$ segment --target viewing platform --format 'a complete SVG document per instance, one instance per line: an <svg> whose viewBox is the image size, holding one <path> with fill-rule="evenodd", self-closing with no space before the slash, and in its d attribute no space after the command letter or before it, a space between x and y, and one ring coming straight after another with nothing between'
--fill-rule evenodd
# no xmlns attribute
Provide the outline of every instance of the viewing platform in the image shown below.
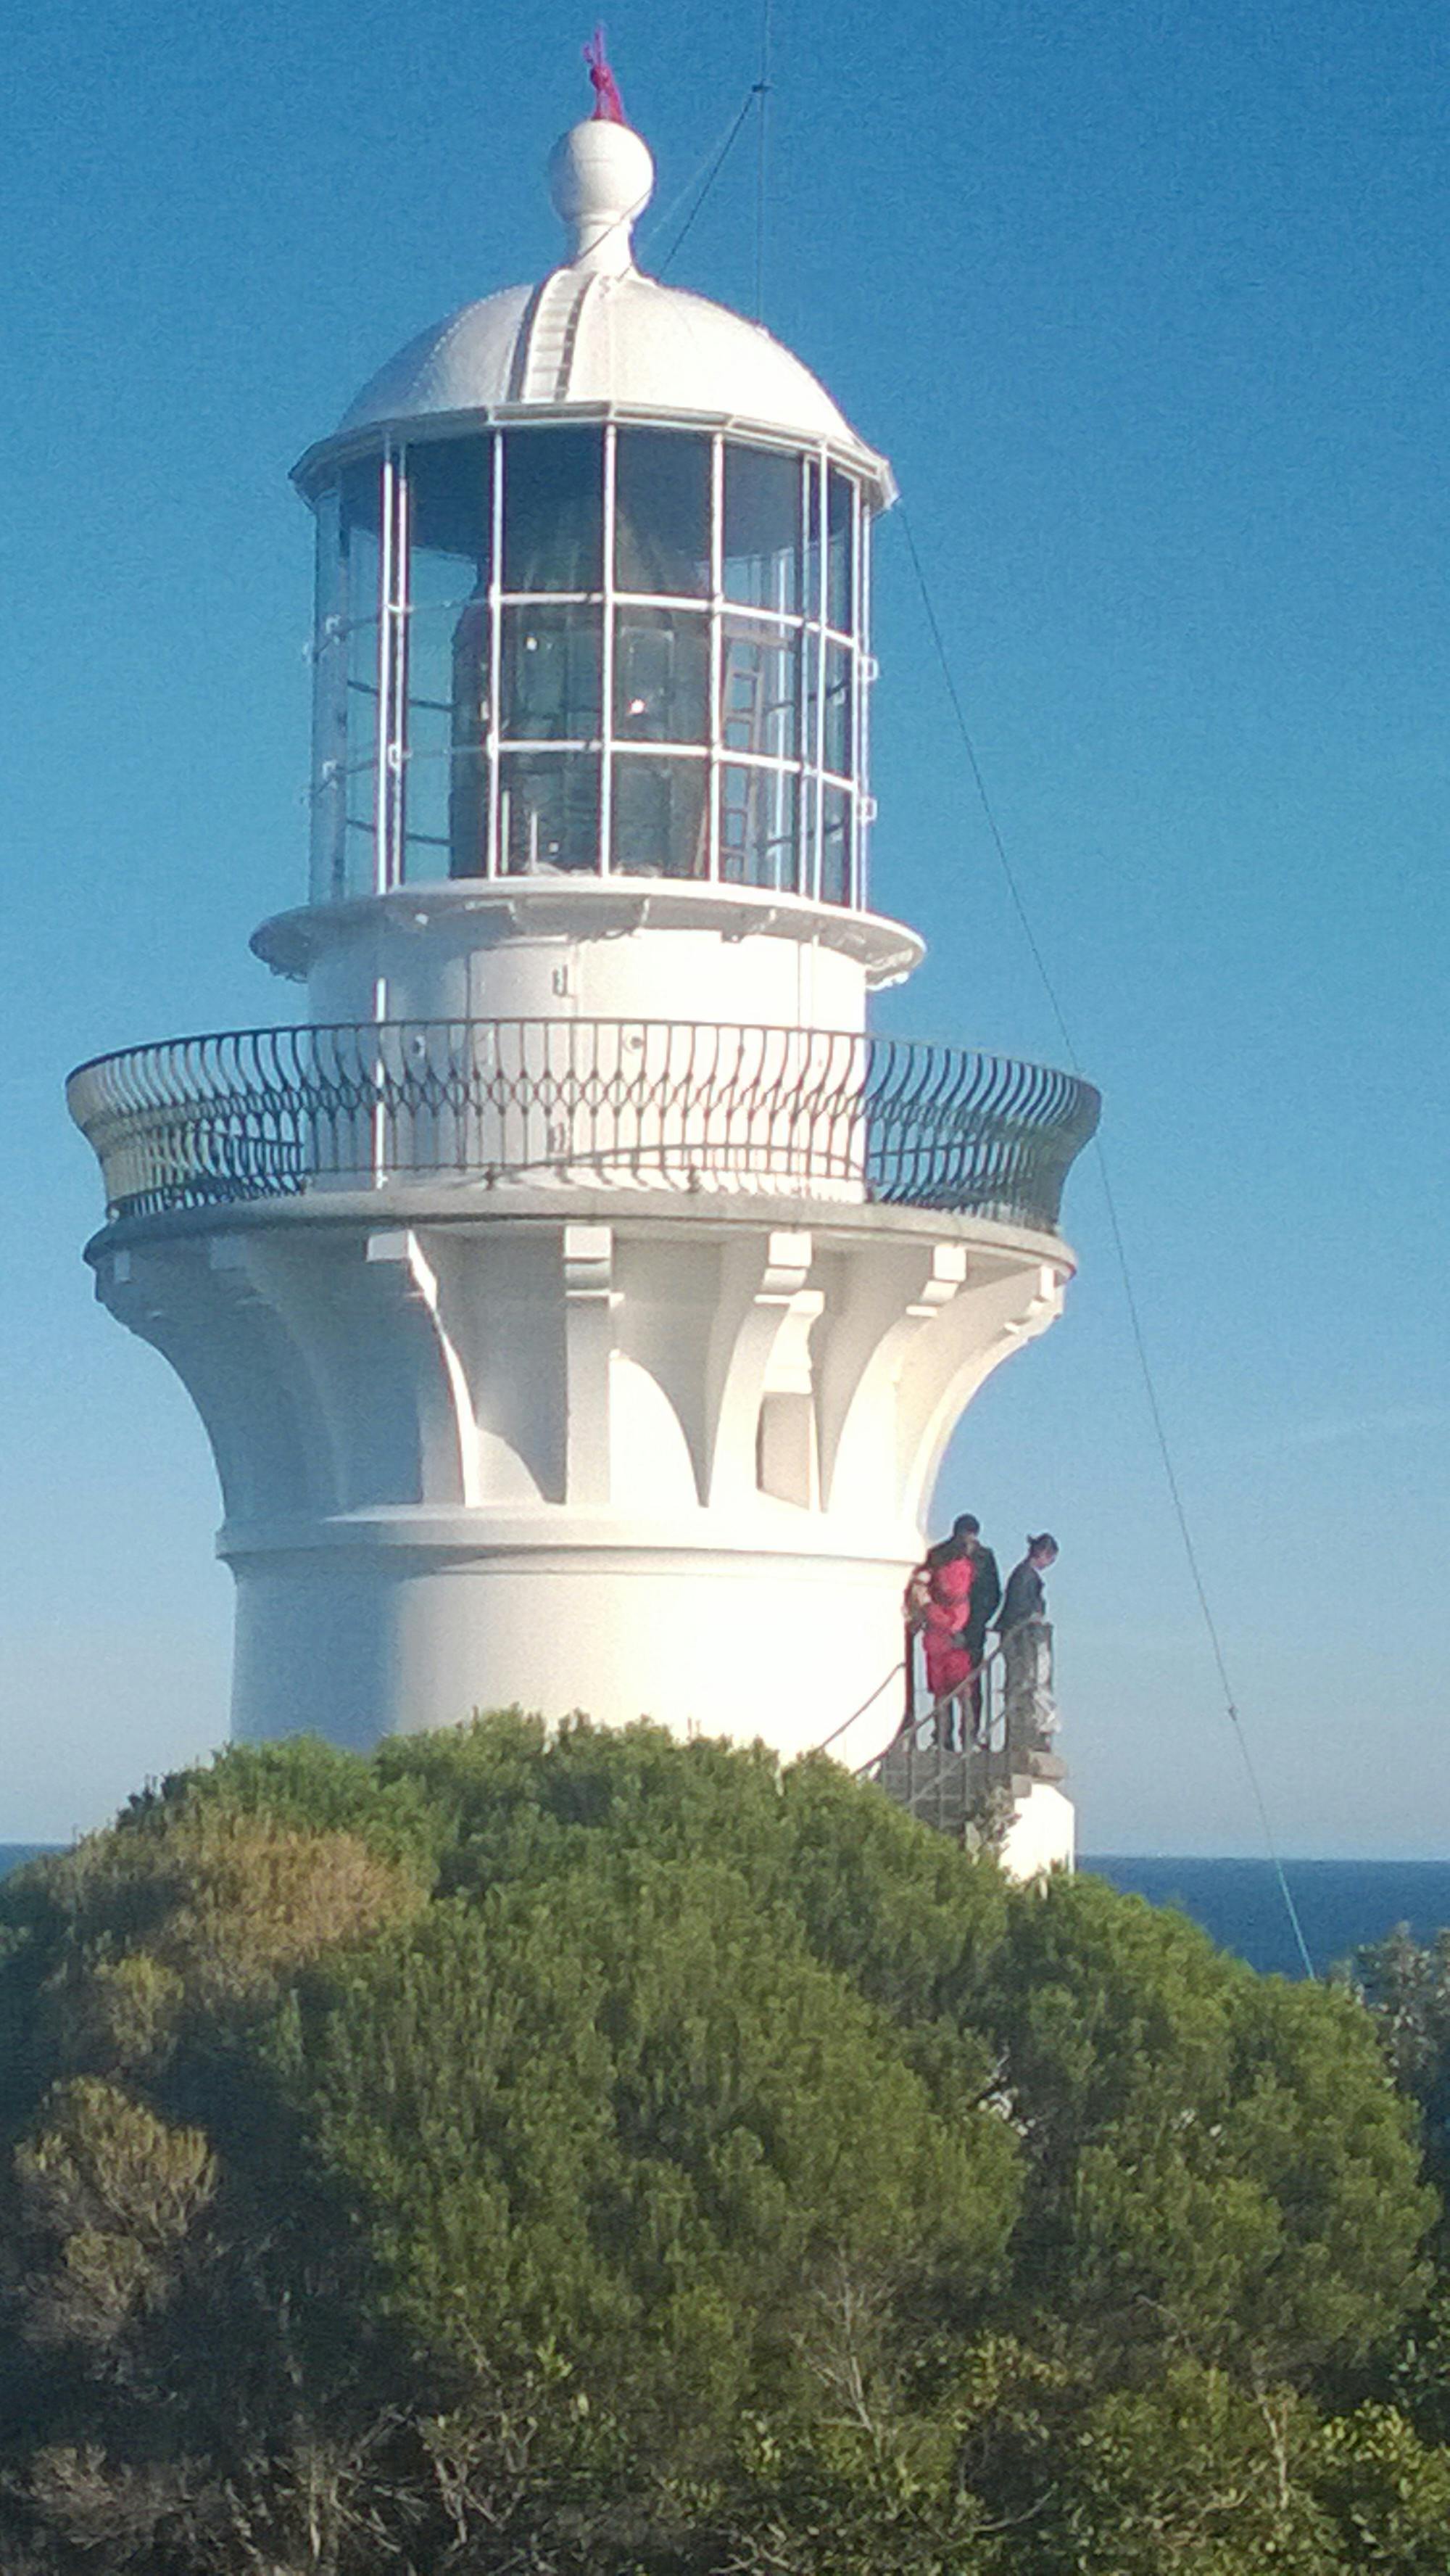
<svg viewBox="0 0 1450 2576"><path fill-rule="evenodd" d="M858 1771L913 1817L970 1848L997 1848L1013 1875L1027 1879L1072 1863L1071 1818L1062 1789L1068 1771L1057 1750L1053 1629L1044 1618L1025 1621L979 1668L980 1709L964 1740L949 1741L948 1707L921 1707L911 1639L907 1646L909 1711L892 1742Z"/></svg>
<svg viewBox="0 0 1450 2576"><path fill-rule="evenodd" d="M68 1106L101 1162L109 1221L341 1188L440 1180L489 1190L517 1182L812 1197L839 1204L894 1204L1055 1233L1066 1173L1098 1123L1097 1092L1064 1072L998 1057L845 1032L700 1021L539 1018L303 1025L177 1038L94 1059L69 1077Z"/></svg>

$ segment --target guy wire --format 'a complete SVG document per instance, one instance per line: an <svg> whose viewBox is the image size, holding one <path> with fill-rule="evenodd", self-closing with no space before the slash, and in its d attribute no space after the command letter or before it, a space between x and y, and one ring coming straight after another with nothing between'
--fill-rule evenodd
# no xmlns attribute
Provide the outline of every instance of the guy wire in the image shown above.
<svg viewBox="0 0 1450 2576"><path fill-rule="evenodd" d="M1315 1971L1275 1837L1266 1801L1231 1682L1218 1624L1209 1598L1158 1395L1101 1135L1094 1138L1094 1149L1135 1352L1173 1512L1217 1675L1292 1933L1306 1975L1312 1982ZM1081 1078L1082 1069L1057 992L1038 941L990 799L908 513L901 503L898 511L932 639L978 797L1008 892L1062 1041L1070 1069Z"/></svg>
<svg viewBox="0 0 1450 2576"><path fill-rule="evenodd" d="M663 230L693 193L703 174L703 182L689 213L656 272L661 279L670 266L702 209L759 94L758 85L753 85L725 132L724 138L673 203L667 215L651 228L653 233Z"/></svg>
<svg viewBox="0 0 1450 2576"><path fill-rule="evenodd" d="M772 0L762 0L760 68L755 92L759 100L757 141L755 321L764 323L764 286L769 170L769 102L771 90Z"/></svg>

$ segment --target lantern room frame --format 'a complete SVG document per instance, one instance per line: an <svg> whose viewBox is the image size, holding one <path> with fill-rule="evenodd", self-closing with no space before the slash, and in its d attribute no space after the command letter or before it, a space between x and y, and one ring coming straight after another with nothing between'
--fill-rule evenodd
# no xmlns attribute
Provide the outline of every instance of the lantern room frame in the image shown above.
<svg viewBox="0 0 1450 2576"><path fill-rule="evenodd" d="M753 888L855 910L867 906L869 623L871 486L826 444L788 445L717 427L586 417L472 422L309 456L298 475L318 520L312 781L312 903L326 905L450 878L609 877ZM538 535L547 561L526 563L518 500L542 465L556 493L567 442L572 461L598 457L591 521L569 562L556 530ZM669 578L668 484L672 473L700 490L699 545L693 560L678 548ZM474 515L439 546L437 495L451 484ZM781 545L745 542L787 491L794 494ZM530 690L541 659L552 671L552 691Z"/></svg>

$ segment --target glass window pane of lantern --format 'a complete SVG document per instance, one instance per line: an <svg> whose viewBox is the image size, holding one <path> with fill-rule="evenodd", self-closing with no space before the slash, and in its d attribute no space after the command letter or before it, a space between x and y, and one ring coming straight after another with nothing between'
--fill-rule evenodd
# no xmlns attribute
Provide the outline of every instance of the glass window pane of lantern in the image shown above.
<svg viewBox="0 0 1450 2576"><path fill-rule="evenodd" d="M486 794L487 766L487 708L480 705L473 647L476 637L466 629L454 644L457 702L422 700L410 685L408 753L405 770L405 879L411 883L484 873L487 865ZM476 622L487 613L476 609L467 613Z"/></svg>
<svg viewBox="0 0 1450 2576"><path fill-rule="evenodd" d="M728 599L785 613L796 613L800 602L801 475L798 457L726 442L724 460L723 588Z"/></svg>
<svg viewBox="0 0 1450 2576"><path fill-rule="evenodd" d="M825 902L847 904L851 902L851 797L844 789L827 785L822 790L821 898Z"/></svg>
<svg viewBox="0 0 1450 2576"><path fill-rule="evenodd" d="M602 431L570 428L508 432L504 441L504 489L503 588L509 592L599 592L602 579L603 465Z"/></svg>
<svg viewBox="0 0 1450 2576"><path fill-rule="evenodd" d="M442 877L451 871L449 807L453 758L449 709L420 708L410 704L410 738L404 777L404 879L413 885Z"/></svg>
<svg viewBox="0 0 1450 2576"><path fill-rule="evenodd" d="M726 614L722 621L720 736L724 749L789 760L797 756L800 679L799 632Z"/></svg>
<svg viewBox="0 0 1450 2576"><path fill-rule="evenodd" d="M709 874L707 819L708 763L703 759L620 754L612 766L611 867L618 872L637 875L701 878Z"/></svg>
<svg viewBox="0 0 1450 2576"><path fill-rule="evenodd" d="M379 612L381 549L382 467L379 457L370 457L344 469L340 486L340 537L342 584L341 611L349 625L377 620Z"/></svg>
<svg viewBox="0 0 1450 2576"><path fill-rule="evenodd" d="M660 596L707 597L710 590L711 448L707 439L673 432L623 428L617 433L615 475L615 582L620 590Z"/></svg>
<svg viewBox="0 0 1450 2576"><path fill-rule="evenodd" d="M375 763L361 762L344 772L342 784L345 809L342 890L348 897L373 893L375 887L377 834L377 776Z"/></svg>
<svg viewBox="0 0 1450 2576"><path fill-rule="evenodd" d="M806 538L803 597L805 614L809 619L820 620L823 610L822 582L823 578L822 533L824 501L823 496L823 467L820 457L811 457L806 464L805 516Z"/></svg>
<svg viewBox="0 0 1450 2576"><path fill-rule="evenodd" d="M311 793L311 863L310 900L320 905L341 900L346 896L345 775L338 766L319 761Z"/></svg>
<svg viewBox="0 0 1450 2576"><path fill-rule="evenodd" d="M705 742L708 734L709 630L704 612L626 607L617 614L614 677L614 724L617 737L624 740Z"/></svg>
<svg viewBox="0 0 1450 2576"><path fill-rule="evenodd" d="M601 731L601 611L594 605L563 606L546 603L505 607L502 613L501 731L507 739L587 742L597 740Z"/></svg>
<svg viewBox="0 0 1450 2576"><path fill-rule="evenodd" d="M318 495L315 503L316 537L314 616L314 644L319 648L326 642L345 612L345 564L343 555L341 490L335 483Z"/></svg>
<svg viewBox="0 0 1450 2576"><path fill-rule="evenodd" d="M380 679L380 619L382 464L376 456L345 469L340 486L340 563L342 714L338 728L346 822L342 889L349 894L371 892L374 886Z"/></svg>
<svg viewBox="0 0 1450 2576"><path fill-rule="evenodd" d="M488 593L492 517L491 443L486 436L416 445L408 451L409 613L407 624L407 748L404 778L404 876L413 883L450 873L475 875L484 865L477 822L477 786L490 724L490 615ZM459 778L475 780L457 836L453 824Z"/></svg>
<svg viewBox="0 0 1450 2576"><path fill-rule="evenodd" d="M848 648L828 642L825 652L825 692L823 768L840 776L849 777L853 774L853 752L852 693L853 657Z"/></svg>
<svg viewBox="0 0 1450 2576"><path fill-rule="evenodd" d="M598 870L599 861L600 803L598 757L587 754L503 754L500 759L499 778L501 866L506 874L549 875Z"/></svg>
<svg viewBox="0 0 1450 2576"><path fill-rule="evenodd" d="M317 504L316 592L313 649L314 680L311 809L311 900L322 904L340 899L344 892L343 827L345 803L343 784L347 747L346 650L340 492L335 486L320 495Z"/></svg>
<svg viewBox="0 0 1450 2576"><path fill-rule="evenodd" d="M491 441L486 435L413 445L408 451L406 465L410 546L409 600L414 614L434 606L461 604L484 594L488 585L492 522Z"/></svg>
<svg viewBox="0 0 1450 2576"><path fill-rule="evenodd" d="M854 490L848 478L833 467L827 473L827 583L826 622L846 634L854 631Z"/></svg>
<svg viewBox="0 0 1450 2576"><path fill-rule="evenodd" d="M450 760L440 766L446 798L447 873L454 878L486 874L488 864L488 756L482 748L467 749L455 744ZM430 796L437 794L430 783Z"/></svg>
<svg viewBox="0 0 1450 2576"><path fill-rule="evenodd" d="M797 779L791 771L726 763L721 770L720 872L723 880L793 893L797 885Z"/></svg>
<svg viewBox="0 0 1450 2576"><path fill-rule="evenodd" d="M438 745L437 779L429 788L434 801L433 828L444 818L436 812L439 795L446 796L450 874L480 874L486 865L486 813L487 749L493 714L491 673L492 615L487 597L471 597L459 610L444 612L442 619L447 647L447 669L435 671L440 694L446 685L446 723L441 720L436 702L414 711ZM410 752L408 779L409 811L411 817L415 754Z"/></svg>

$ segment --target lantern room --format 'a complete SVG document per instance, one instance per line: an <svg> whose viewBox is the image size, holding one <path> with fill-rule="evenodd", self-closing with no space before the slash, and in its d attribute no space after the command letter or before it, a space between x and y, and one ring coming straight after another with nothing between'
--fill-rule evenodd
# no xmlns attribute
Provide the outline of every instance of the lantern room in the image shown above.
<svg viewBox="0 0 1450 2576"><path fill-rule="evenodd" d="M375 376L340 425L296 469L317 529L310 903L258 932L257 949L277 970L309 977L315 1015L365 1015L380 980L418 1009L534 1007L590 984L595 1008L678 1008L678 975L701 1010L860 1024L866 986L909 971L920 943L867 911L870 532L892 480L805 366L758 325L637 270L631 228L653 185L648 148L626 125L592 118L561 138L549 174L572 254L537 287L504 289L421 335ZM646 924L696 938L602 975L551 968L545 995L518 948L536 935L618 938ZM699 939L753 941L749 970L706 958ZM462 972L460 946L494 954L495 972ZM418 931L433 932L430 972L423 973Z"/></svg>
<svg viewBox="0 0 1450 2576"><path fill-rule="evenodd" d="M855 909L865 900L868 498L830 451L714 431L603 418L478 426L388 440L335 466L312 492L318 525L311 900L323 904L444 880L594 875L744 885Z"/></svg>

